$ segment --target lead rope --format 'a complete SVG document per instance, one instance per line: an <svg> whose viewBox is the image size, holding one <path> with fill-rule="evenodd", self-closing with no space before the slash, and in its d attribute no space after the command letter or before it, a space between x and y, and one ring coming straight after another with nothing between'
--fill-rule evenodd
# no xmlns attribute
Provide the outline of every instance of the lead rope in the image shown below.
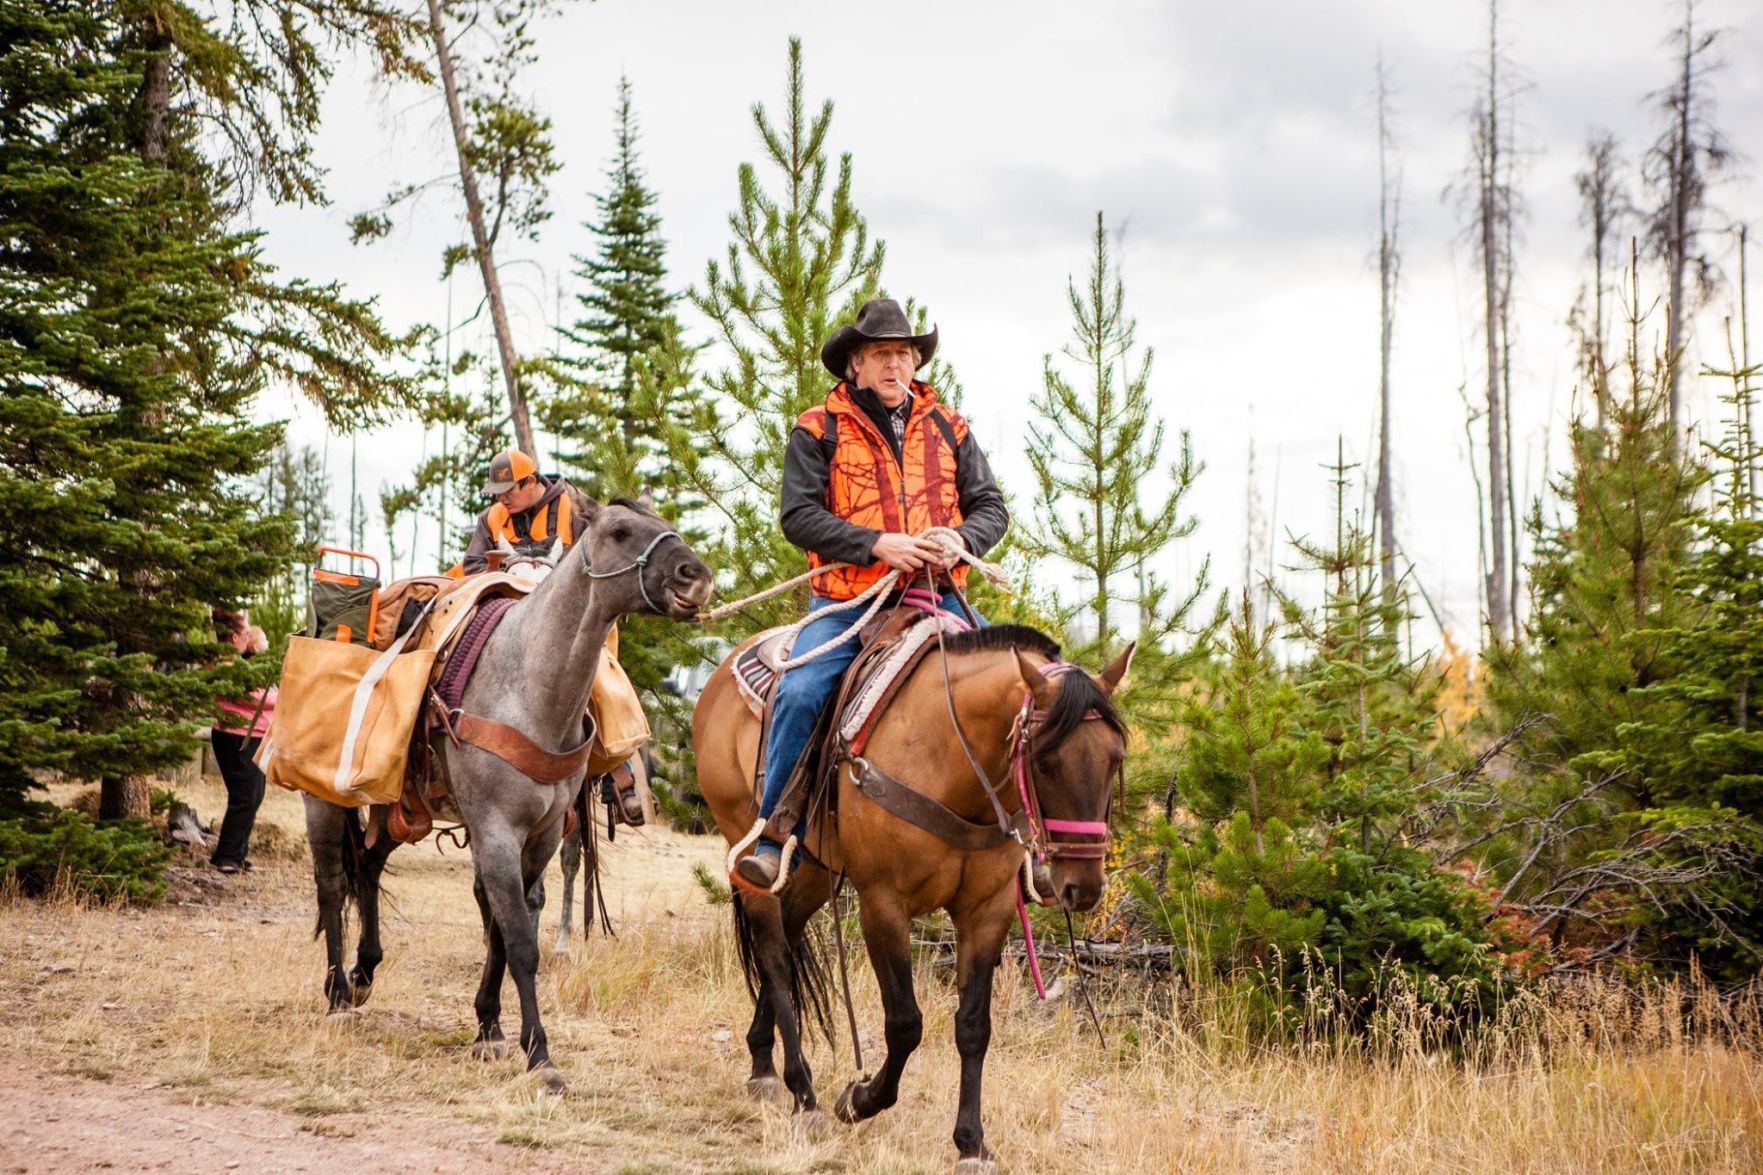
<svg viewBox="0 0 1763 1175"><path fill-rule="evenodd" d="M845 875L841 872L835 884L832 914L843 996L853 1049L855 1069L864 1074L861 1043L851 997L847 963L847 952L842 931L843 918L842 903Z"/></svg>
<svg viewBox="0 0 1763 1175"><path fill-rule="evenodd" d="M766 589L698 614L697 619L700 624L713 623L733 615L752 605L774 597L804 584L817 577L837 571L856 568L860 565L849 562L835 562L812 569ZM955 544L944 541L957 559L975 568L995 587L1007 591L1012 587L1008 574L998 565L984 561L964 549L955 549ZM942 538L937 532L951 530L946 527L933 527L925 530L923 537Z"/></svg>

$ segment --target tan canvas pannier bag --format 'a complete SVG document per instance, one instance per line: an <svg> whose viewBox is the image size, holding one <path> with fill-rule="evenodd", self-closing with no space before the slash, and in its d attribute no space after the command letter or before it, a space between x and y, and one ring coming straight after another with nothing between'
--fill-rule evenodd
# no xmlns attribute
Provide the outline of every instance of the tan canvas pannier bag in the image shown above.
<svg viewBox="0 0 1763 1175"><path fill-rule="evenodd" d="M594 725L595 743L587 762L587 776L591 778L609 772L628 758L650 740L651 732L638 694L618 660L618 630L615 625L609 633L590 693L588 711Z"/></svg>
<svg viewBox="0 0 1763 1175"><path fill-rule="evenodd" d="M423 705L435 654L432 650L403 651L410 632L382 652L363 645L291 636L284 658L277 710L255 759L269 781L347 807L396 802L402 793L410 740Z"/></svg>

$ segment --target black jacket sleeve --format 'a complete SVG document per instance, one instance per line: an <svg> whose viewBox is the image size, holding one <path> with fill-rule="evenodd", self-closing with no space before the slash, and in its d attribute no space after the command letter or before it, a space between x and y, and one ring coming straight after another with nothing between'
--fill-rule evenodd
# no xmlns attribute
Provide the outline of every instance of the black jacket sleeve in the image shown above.
<svg viewBox="0 0 1763 1175"><path fill-rule="evenodd" d="M463 559L463 569L466 574L476 574L487 570L487 552L495 546L486 521L487 511L479 517Z"/></svg>
<svg viewBox="0 0 1763 1175"><path fill-rule="evenodd" d="M988 461L970 428L957 453L957 494L964 521L956 528L975 557L983 557L1002 539L1009 526L1008 509Z"/></svg>
<svg viewBox="0 0 1763 1175"><path fill-rule="evenodd" d="M868 566L874 562L871 552L880 531L855 525L833 514L826 506L830 479L829 463L818 439L800 426L792 430L785 455L781 501L781 525L785 536L792 544L830 560Z"/></svg>

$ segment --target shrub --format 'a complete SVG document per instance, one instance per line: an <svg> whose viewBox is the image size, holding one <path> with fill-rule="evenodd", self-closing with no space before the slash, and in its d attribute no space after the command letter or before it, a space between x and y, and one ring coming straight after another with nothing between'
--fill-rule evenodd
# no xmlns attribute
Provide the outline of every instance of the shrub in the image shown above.
<svg viewBox="0 0 1763 1175"><path fill-rule="evenodd" d="M99 826L80 813L46 804L28 805L20 816L0 821L0 883L32 897L63 893L149 905L162 899L167 888L163 870L172 853L148 823L137 820L112 821Z"/></svg>

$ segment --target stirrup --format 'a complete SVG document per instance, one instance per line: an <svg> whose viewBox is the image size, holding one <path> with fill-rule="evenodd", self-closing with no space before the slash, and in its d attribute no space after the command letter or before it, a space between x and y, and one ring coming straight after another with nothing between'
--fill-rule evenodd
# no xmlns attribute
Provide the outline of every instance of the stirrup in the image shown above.
<svg viewBox="0 0 1763 1175"><path fill-rule="evenodd" d="M732 883L749 892L756 892L756 888L749 883L739 881L735 867L745 851L757 842L767 823L764 817L760 817L746 834L730 848L725 861L725 867ZM772 895L777 895L786 887L791 875L791 865L799 843L798 837L792 832L781 849L778 875L767 892Z"/></svg>

